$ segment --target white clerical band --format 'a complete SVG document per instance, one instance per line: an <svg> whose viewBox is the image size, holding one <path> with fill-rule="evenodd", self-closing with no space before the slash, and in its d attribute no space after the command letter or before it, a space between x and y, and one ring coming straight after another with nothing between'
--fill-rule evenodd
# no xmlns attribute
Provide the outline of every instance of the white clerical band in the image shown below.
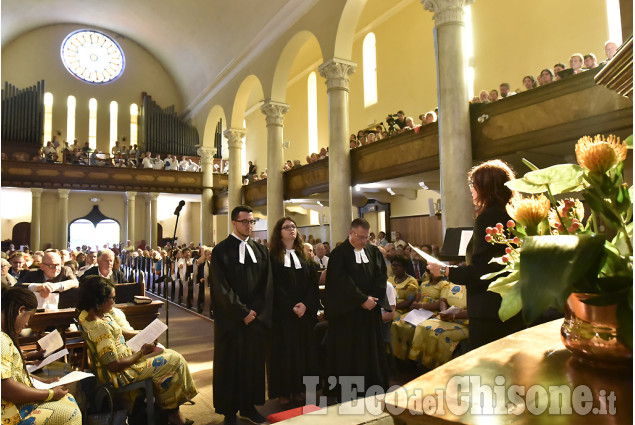
<svg viewBox="0 0 635 425"><path fill-rule="evenodd" d="M295 251L295 249L287 249L286 252L284 260L284 266L290 268L291 266L291 258L293 258L295 264L295 268L297 269L301 269L302 267L298 257Z"/></svg>
<svg viewBox="0 0 635 425"><path fill-rule="evenodd" d="M357 264L365 263L369 263L369 260L364 250L363 249L361 250L354 250L355 255Z"/></svg>
<svg viewBox="0 0 635 425"><path fill-rule="evenodd" d="M239 246L239 261L241 264L245 264L245 250L247 250L253 262L253 263L257 263L256 257L254 252L251 246L247 243L248 238L247 240L241 242Z"/></svg>

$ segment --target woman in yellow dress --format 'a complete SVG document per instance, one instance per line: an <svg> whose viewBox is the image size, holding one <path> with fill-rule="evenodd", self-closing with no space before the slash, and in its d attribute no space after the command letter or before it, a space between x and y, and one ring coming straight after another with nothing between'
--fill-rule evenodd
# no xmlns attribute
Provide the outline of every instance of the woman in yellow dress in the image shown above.
<svg viewBox="0 0 635 425"><path fill-rule="evenodd" d="M411 356L412 346L412 342L415 330L415 326L407 322L402 317L392 322L391 333L391 344L394 356L402 360L406 360ZM414 300L410 305L411 310L423 308L427 310L431 310L437 306L440 295L442 281L439 278L432 281L427 277L419 286ZM412 354L417 358L419 353L416 352Z"/></svg>
<svg viewBox="0 0 635 425"><path fill-rule="evenodd" d="M430 370L450 360L459 342L468 338L468 331L466 287L462 285L457 285L447 281L443 281L437 309L439 312L438 316L421 322L415 329L412 344L412 348L409 354L411 360L420 360L421 364Z"/></svg>
<svg viewBox="0 0 635 425"><path fill-rule="evenodd" d="M169 424L177 425L192 424L191 420L183 420L178 407L185 402L190 400L198 394L187 364L184 358L178 352L168 349L158 349L154 344L144 344L139 352L132 353L125 340L135 335L135 331L122 330L111 314L115 298L115 288L110 280L96 276L84 280L81 285L78 307L81 311L79 321L89 338L91 343L95 345L100 364L105 367L98 368L100 381L110 383L117 388L139 380L152 377L156 396L159 406L168 413Z"/></svg>
<svg viewBox="0 0 635 425"><path fill-rule="evenodd" d="M394 276L388 277L388 282L394 286L397 294L396 303L395 321L397 320L404 314L408 313L419 289L419 285L416 279L406 273L406 265L408 260L404 257L398 256L391 257L391 266Z"/></svg>
<svg viewBox="0 0 635 425"><path fill-rule="evenodd" d="M2 314L1 325L1 377L2 409L1 414L2 424L41 425L80 425L82 421L81 413L75 400L65 387L58 386L48 390L35 389L32 382L32 378L48 383L54 382L58 378L46 380L31 376L25 367L24 359L17 342L17 336L27 326L37 307L37 300L34 293L25 288L13 287L2 292L1 310Z"/></svg>

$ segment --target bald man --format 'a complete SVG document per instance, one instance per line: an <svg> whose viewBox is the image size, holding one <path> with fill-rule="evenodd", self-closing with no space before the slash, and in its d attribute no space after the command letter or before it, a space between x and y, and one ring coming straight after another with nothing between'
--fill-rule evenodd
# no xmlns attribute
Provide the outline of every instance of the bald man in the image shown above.
<svg viewBox="0 0 635 425"><path fill-rule="evenodd" d="M25 287L34 292L38 301L38 308L57 309L58 297L51 293L56 292L62 292L79 286L76 278L71 268L63 265L61 257L58 253L52 251L45 253L39 270L29 271L21 276L17 285Z"/></svg>

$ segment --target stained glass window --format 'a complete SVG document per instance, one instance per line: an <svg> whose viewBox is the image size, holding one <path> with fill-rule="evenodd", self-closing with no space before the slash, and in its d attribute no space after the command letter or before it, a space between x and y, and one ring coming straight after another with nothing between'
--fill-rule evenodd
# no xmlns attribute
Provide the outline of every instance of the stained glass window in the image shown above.
<svg viewBox="0 0 635 425"><path fill-rule="evenodd" d="M66 69L78 79L91 83L108 83L118 78L123 72L125 65L125 58L121 47L110 37L102 33L92 30L78 30L68 35L63 42L61 48L61 56Z"/></svg>

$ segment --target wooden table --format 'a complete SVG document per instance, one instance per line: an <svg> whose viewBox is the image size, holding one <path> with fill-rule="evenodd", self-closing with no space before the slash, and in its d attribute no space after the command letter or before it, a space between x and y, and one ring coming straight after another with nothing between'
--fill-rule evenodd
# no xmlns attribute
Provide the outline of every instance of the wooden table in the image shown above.
<svg viewBox="0 0 635 425"><path fill-rule="evenodd" d="M624 424L633 422L632 370L620 371L604 370L585 365L576 360L562 344L559 331L562 323L560 319L522 331L474 350L435 369L404 385L403 390L386 395L386 408L393 416L394 424L533 424L537 423L554 424ZM493 414L488 414L482 407L483 394L487 394L489 390L485 386L492 389L493 398L498 393L504 397L504 403L497 403ZM549 397L550 386L558 386L562 393L572 395L562 397L563 402L550 402ZM513 401L509 396L511 385L524 386L526 394ZM590 401L588 414L583 412L587 397ZM460 387L456 384L469 380L469 386ZM571 414L567 413L567 407L571 407Z"/></svg>
<svg viewBox="0 0 635 425"><path fill-rule="evenodd" d="M68 308L66 309L52 310L41 312L37 312L30 320L28 326L36 333L50 327L56 327L62 334L73 321L77 314L75 308ZM135 329L142 329L159 316L159 310L163 305L163 301L155 300L148 304L140 304L126 303L116 304L116 307L123 311L131 325Z"/></svg>

